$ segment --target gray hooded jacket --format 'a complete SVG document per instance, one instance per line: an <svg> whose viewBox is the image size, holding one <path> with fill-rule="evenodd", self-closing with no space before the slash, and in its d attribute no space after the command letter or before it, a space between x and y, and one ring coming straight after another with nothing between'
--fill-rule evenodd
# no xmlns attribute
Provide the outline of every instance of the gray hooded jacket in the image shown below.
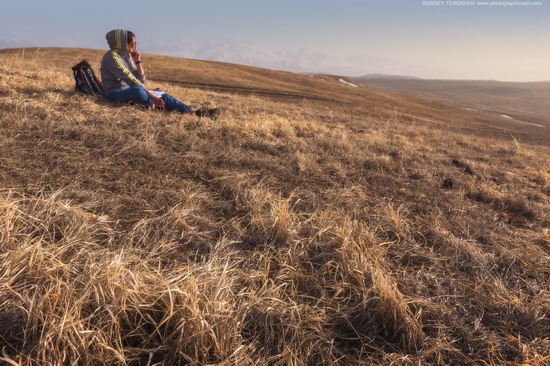
<svg viewBox="0 0 550 366"><path fill-rule="evenodd" d="M107 32L106 37L110 50L105 53L101 62L101 66L100 70L103 87L104 95L108 95L111 91L127 89L131 86L142 86L145 81L145 77L138 74L137 69L127 50L127 30L118 29Z"/></svg>

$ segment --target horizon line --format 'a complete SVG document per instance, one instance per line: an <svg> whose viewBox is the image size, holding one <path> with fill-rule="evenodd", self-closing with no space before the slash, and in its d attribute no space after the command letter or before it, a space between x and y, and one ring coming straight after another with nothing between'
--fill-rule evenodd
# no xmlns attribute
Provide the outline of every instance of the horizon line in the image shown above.
<svg viewBox="0 0 550 366"><path fill-rule="evenodd" d="M250 65L227 61L223 61L208 59L193 58L178 56L173 54L153 53L145 52L145 54L199 61L215 62L258 68L268 70L288 72L296 74L309 75L321 75L338 77L361 78L375 75L379 75L380 79L374 78L372 79L375 80L386 79L396 81L409 81L413 80L428 81L466 81L489 82L514 83L550 83L550 80L526 80L522 81L512 80L503 80L488 78L489 79L469 78L429 78L412 75L388 74L372 72L357 76L314 71L296 71L288 69L276 68L269 68L264 66ZM107 48L77 47L49 46L38 46L34 45L27 47L6 47L0 48L0 51L7 50L44 49L81 49L99 51L105 50Z"/></svg>

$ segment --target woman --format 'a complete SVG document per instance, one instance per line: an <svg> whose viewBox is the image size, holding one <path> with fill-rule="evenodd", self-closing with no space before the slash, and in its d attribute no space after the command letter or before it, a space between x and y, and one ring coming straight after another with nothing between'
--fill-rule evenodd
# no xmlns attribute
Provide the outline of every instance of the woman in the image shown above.
<svg viewBox="0 0 550 366"><path fill-rule="evenodd" d="M130 31L118 29L110 31L105 35L111 51L106 52L102 60L100 69L104 95L109 100L116 103L131 102L145 106L149 108L173 110L183 113L195 114L198 116L206 116L214 119L218 117L220 112L217 108L206 110L193 110L193 108L177 100L173 97L165 93L154 90L149 90L144 86L145 80L145 76L140 53L137 51L135 35Z"/></svg>

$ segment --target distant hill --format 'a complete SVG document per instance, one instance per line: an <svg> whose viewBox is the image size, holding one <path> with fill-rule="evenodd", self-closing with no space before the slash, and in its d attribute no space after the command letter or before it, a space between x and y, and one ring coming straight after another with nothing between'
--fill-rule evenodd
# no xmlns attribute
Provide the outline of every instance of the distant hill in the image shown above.
<svg viewBox="0 0 550 366"><path fill-rule="evenodd" d="M505 82L486 80L442 80L373 78L371 79L362 79L363 83L369 86L394 92L405 95L451 104L471 110L490 112L499 115L504 114L525 122L550 127L550 83L545 81L537 82Z"/></svg>

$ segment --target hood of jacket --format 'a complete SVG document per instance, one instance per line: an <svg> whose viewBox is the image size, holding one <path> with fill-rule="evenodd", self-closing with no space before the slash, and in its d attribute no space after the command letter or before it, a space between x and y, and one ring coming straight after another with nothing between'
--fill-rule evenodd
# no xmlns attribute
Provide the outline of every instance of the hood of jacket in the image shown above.
<svg viewBox="0 0 550 366"><path fill-rule="evenodd" d="M119 29L109 31L106 35L106 39L109 46L111 50L117 50L119 54L126 55L128 51L127 50L127 30Z"/></svg>

